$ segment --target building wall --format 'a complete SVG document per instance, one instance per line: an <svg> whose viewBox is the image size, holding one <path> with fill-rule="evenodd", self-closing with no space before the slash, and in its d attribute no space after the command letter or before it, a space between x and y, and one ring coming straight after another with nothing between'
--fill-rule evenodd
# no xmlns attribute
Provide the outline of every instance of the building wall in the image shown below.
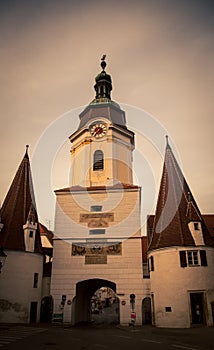
<svg viewBox="0 0 214 350"><path fill-rule="evenodd" d="M120 299L126 302L125 305L120 305L120 324L130 324L130 294L134 293L136 296L135 311L137 316L136 323L142 324L141 312L142 303L142 299L148 295L148 282L143 283L141 242L140 221L140 189L125 191L123 190L110 193L93 192L93 194L75 194L75 196L69 194L57 194L57 200L55 229L55 238L64 236L65 240L54 240L54 250L51 289L51 293L54 299L54 312L59 313L61 309L61 303L62 295L66 295L67 300L73 300L76 294L76 286L78 282L91 279L102 279L116 283L116 292ZM112 239L117 241L118 237L124 237L127 231L132 237L122 241L122 255L107 255L107 264L85 264L85 256L72 256L72 240L69 240L69 234L75 231L77 239L82 233L81 226L85 229L84 234L88 233L88 223L80 223L80 214L90 208L90 204L94 205L94 201L103 205L103 212L107 212L111 211L114 215L114 222L110 221L106 231L106 238ZM72 322L72 305L65 304L64 311L64 322ZM82 208L78 203L78 196L82 196L81 200ZM109 195L112 201L107 201ZM77 225L73 225L74 220ZM78 224L80 228L78 232Z"/></svg>
<svg viewBox="0 0 214 350"><path fill-rule="evenodd" d="M0 322L13 323L26 323L30 322L30 310L31 302L37 302L37 321L39 321L40 306L42 286L42 279L43 257L42 255L28 252L5 250L7 257L4 267L2 269L0 276ZM38 273L38 288L33 288L34 278L34 273Z"/></svg>
<svg viewBox="0 0 214 350"><path fill-rule="evenodd" d="M202 246L200 247L192 247L193 250L200 249L206 250L208 266L204 266L180 267L180 260L179 251L184 250L191 250L191 247L186 248L176 247L171 247L162 249L158 249L149 253L149 259L152 255L154 259L154 271L150 271L151 293L153 294L154 310L154 318L153 323L159 327L176 327L187 328L191 326L191 316L190 293L196 292L200 292L204 293L204 310L206 318L206 323L208 327L213 325L211 302L214 301L214 279L209 277L214 275L214 249ZM171 307L171 312L166 312L166 307Z"/></svg>

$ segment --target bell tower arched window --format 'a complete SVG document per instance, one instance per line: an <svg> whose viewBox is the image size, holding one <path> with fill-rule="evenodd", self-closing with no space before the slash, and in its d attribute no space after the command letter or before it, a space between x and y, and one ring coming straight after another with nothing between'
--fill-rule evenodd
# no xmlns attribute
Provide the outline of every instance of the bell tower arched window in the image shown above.
<svg viewBox="0 0 214 350"><path fill-rule="evenodd" d="M99 170L103 170L104 166L104 159L103 152L101 150L97 150L94 152L93 161L93 170L95 171Z"/></svg>

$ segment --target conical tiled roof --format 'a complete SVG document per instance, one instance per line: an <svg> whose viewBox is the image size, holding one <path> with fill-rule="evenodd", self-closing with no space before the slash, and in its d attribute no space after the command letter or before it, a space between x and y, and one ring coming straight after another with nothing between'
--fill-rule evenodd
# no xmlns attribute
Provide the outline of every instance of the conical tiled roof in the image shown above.
<svg viewBox="0 0 214 350"><path fill-rule="evenodd" d="M17 250L21 250L25 251L24 235L23 226L26 222L29 216L34 216L34 220L38 223L38 219L37 215L32 181L29 159L27 149L22 161L19 167L9 190L4 201L1 212L1 221L4 225L0 234L0 245L5 249ZM36 232L35 245L35 252L42 252L40 236L38 228Z"/></svg>
<svg viewBox="0 0 214 350"><path fill-rule="evenodd" d="M201 222L204 244L210 246L214 246L214 240L209 233L202 216L192 195L189 187L175 158L171 148L167 141L163 170L154 220L151 239L148 250L162 248L172 246L195 246L195 242L189 229L188 224L191 221Z"/></svg>

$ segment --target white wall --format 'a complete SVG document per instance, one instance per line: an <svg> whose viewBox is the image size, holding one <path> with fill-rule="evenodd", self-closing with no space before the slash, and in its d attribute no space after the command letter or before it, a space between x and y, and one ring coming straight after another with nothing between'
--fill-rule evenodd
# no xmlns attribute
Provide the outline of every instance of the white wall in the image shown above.
<svg viewBox="0 0 214 350"><path fill-rule="evenodd" d="M193 250L198 249L205 249L207 253L207 258L208 266L180 267L180 263L179 250L191 250L191 247L181 248L183 247L172 247L155 250L149 253L149 257L154 256L154 271L150 271L151 291L154 296L155 325L159 327L179 327L183 328L190 327L191 319L190 292L204 292L207 306L207 325L209 326L213 325L210 302L214 300L214 280L210 277L214 275L214 249L201 246L203 247L192 247ZM168 306L172 308L172 312L166 312L164 308Z"/></svg>
<svg viewBox="0 0 214 350"><path fill-rule="evenodd" d="M43 257L42 255L28 252L5 250L7 257L4 267L2 269L0 276L0 322L13 323L28 323L30 320L30 302L38 302L37 315L37 321L39 321L40 303L41 299L42 281ZM34 276L34 272L39 274L38 284L38 288L33 288Z"/></svg>
<svg viewBox="0 0 214 350"><path fill-rule="evenodd" d="M109 233L114 232L115 236L123 236L128 229L132 237L123 241L122 246L122 255L107 255L107 264L98 264L86 265L84 256L71 256L72 240L68 240L71 232L75 232L78 239L78 228L80 213L87 211L82 207L78 207L78 203L77 193L74 197L70 193L57 195L58 206L56 207L55 238L58 236L67 238L67 242L64 240L55 240L54 242L51 293L54 299L54 312L59 314L60 310L61 297L64 293L69 300L74 298L76 291L76 284L81 281L95 278L107 280L116 283L117 289L116 291L121 299L126 301L126 306L120 306L120 323L126 325L130 323L130 293L136 294L136 304L137 324L142 324L142 314L141 307L143 298L148 295L148 279L144 284L143 280L140 223L139 201L140 190L135 190L123 191L119 194L122 195L121 199L111 210L114 214L114 222L109 222ZM65 305L64 316L64 321L71 322L71 306ZM92 194L94 200L101 204L102 196L108 196L109 194L98 192ZM81 203L86 203L90 198L90 194L79 194L79 196L85 196ZM73 231L74 227L69 219L69 215L77 224L77 230ZM106 199L103 198L104 212L109 208ZM88 231L87 222L84 228ZM87 206L89 211L90 206L88 202ZM116 191L112 195L117 196Z"/></svg>

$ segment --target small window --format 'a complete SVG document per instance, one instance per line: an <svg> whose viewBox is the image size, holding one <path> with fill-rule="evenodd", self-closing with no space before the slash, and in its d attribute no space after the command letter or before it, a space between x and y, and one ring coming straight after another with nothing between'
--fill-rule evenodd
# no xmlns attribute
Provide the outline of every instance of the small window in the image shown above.
<svg viewBox="0 0 214 350"><path fill-rule="evenodd" d="M198 222L194 222L194 230L199 230L199 223Z"/></svg>
<svg viewBox="0 0 214 350"><path fill-rule="evenodd" d="M29 233L29 237L32 238L33 238L33 231L30 231Z"/></svg>
<svg viewBox="0 0 214 350"><path fill-rule="evenodd" d="M144 262L143 265L143 278L150 278L149 269L148 262Z"/></svg>
<svg viewBox="0 0 214 350"><path fill-rule="evenodd" d="M38 288L38 278L39 274L38 273L34 273L34 279L33 288Z"/></svg>
<svg viewBox="0 0 214 350"><path fill-rule="evenodd" d="M95 212L101 212L102 210L102 206L98 205L95 205L90 207L90 211Z"/></svg>
<svg viewBox="0 0 214 350"><path fill-rule="evenodd" d="M89 234L105 234L105 229L91 229L93 230L89 230Z"/></svg>
<svg viewBox="0 0 214 350"><path fill-rule="evenodd" d="M198 255L198 251L187 251L187 255L188 265L192 266L195 265L199 265Z"/></svg>
<svg viewBox="0 0 214 350"><path fill-rule="evenodd" d="M168 312L172 312L172 311L171 307L167 306L169 307L165 307L165 311Z"/></svg>
<svg viewBox="0 0 214 350"><path fill-rule="evenodd" d="M93 170L95 171L102 170L104 169L103 152L101 150L97 150L94 152L93 165Z"/></svg>

